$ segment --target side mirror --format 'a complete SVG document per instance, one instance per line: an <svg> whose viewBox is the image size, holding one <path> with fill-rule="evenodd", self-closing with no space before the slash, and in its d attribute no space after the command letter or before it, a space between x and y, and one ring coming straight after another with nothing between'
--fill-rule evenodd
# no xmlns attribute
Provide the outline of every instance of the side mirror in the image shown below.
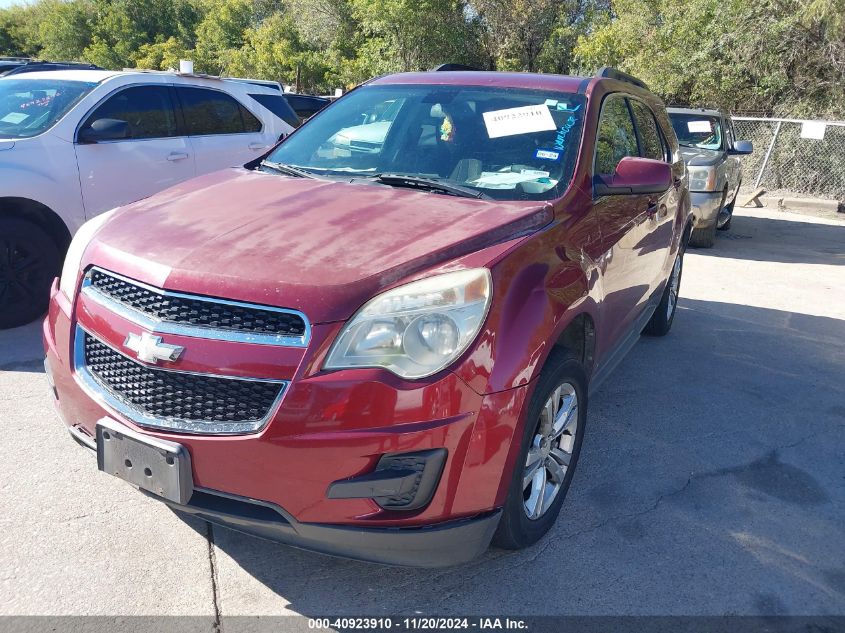
<svg viewBox="0 0 845 633"><path fill-rule="evenodd" d="M673 178L671 166L663 161L638 157L624 157L618 164L614 173L610 176L596 176L594 180L594 194L598 196L661 193L666 191L672 186Z"/></svg>
<svg viewBox="0 0 845 633"><path fill-rule="evenodd" d="M107 118L95 120L91 125L80 130L78 136L78 142L87 144L105 141L120 140L129 138L129 126L127 122L123 120Z"/></svg>
<svg viewBox="0 0 845 633"><path fill-rule="evenodd" d="M729 153L733 154L744 155L751 154L753 151L753 144L751 141L743 140L738 140L734 142L734 147Z"/></svg>

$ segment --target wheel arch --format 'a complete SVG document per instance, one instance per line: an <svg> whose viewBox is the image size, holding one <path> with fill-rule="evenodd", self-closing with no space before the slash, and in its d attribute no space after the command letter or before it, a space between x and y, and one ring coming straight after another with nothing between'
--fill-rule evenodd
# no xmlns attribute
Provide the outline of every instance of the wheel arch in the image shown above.
<svg viewBox="0 0 845 633"><path fill-rule="evenodd" d="M594 367L595 357L596 329L595 321L589 312L581 311L574 315L559 334L552 349L565 349L575 354L588 376L590 376Z"/></svg>
<svg viewBox="0 0 845 633"><path fill-rule="evenodd" d="M42 203L25 197L6 196L0 198L0 218L13 217L30 221L44 229L50 236L62 254L66 251L71 239L71 232L62 218L54 211Z"/></svg>
<svg viewBox="0 0 845 633"><path fill-rule="evenodd" d="M680 249L685 250L688 244L694 227L695 217L691 210L691 199L688 191L685 191L680 207L681 218L685 221L684 228L680 235Z"/></svg>

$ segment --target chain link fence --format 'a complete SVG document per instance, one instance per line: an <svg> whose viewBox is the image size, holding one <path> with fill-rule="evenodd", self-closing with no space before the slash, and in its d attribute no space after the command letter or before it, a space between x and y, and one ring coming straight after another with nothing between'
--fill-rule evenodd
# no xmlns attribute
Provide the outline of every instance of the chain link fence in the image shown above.
<svg viewBox="0 0 845 633"><path fill-rule="evenodd" d="M732 116L736 133L738 139L752 141L754 145L753 154L742 157L743 165L742 191L751 192L762 186L770 194L801 194L810 196L835 199L845 202L845 122L820 121Z"/></svg>

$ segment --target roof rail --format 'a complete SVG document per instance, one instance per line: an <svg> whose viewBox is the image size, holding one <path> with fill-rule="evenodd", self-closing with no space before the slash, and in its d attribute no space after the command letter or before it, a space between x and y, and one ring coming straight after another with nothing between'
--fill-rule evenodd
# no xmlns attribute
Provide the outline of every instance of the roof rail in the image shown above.
<svg viewBox="0 0 845 633"><path fill-rule="evenodd" d="M255 79L232 77L226 77L221 79L235 82L260 86L283 92L283 88L278 81Z"/></svg>
<svg viewBox="0 0 845 633"><path fill-rule="evenodd" d="M226 78L219 76L200 73L183 73L177 70L161 70L147 69L131 68L125 67L122 72L133 72L149 74L155 74L176 76L217 80L225 80Z"/></svg>
<svg viewBox="0 0 845 633"><path fill-rule="evenodd" d="M602 77L630 83L644 89L648 90L648 86L641 80L629 74L623 72L613 67L608 66L604 66L594 75L597 77Z"/></svg>
<svg viewBox="0 0 845 633"><path fill-rule="evenodd" d="M460 64L452 63L445 63L439 65L432 68L431 71L435 72L444 71L477 71L480 69Z"/></svg>

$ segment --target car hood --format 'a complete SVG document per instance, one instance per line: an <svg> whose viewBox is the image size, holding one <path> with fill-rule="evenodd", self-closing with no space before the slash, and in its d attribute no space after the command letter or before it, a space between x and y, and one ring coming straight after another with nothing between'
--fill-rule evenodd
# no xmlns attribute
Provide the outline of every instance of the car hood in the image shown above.
<svg viewBox="0 0 845 633"><path fill-rule="evenodd" d="M680 151L682 158L687 165L692 166L706 166L716 164L724 158L725 152L718 150L712 150L695 147L680 146Z"/></svg>
<svg viewBox="0 0 845 633"><path fill-rule="evenodd" d="M103 226L86 252L85 261L159 287L301 310L315 323L344 320L373 295L399 281L452 260L539 229L550 222L554 214L546 203L491 202L382 186L289 177L237 168L200 177L123 208Z"/></svg>

